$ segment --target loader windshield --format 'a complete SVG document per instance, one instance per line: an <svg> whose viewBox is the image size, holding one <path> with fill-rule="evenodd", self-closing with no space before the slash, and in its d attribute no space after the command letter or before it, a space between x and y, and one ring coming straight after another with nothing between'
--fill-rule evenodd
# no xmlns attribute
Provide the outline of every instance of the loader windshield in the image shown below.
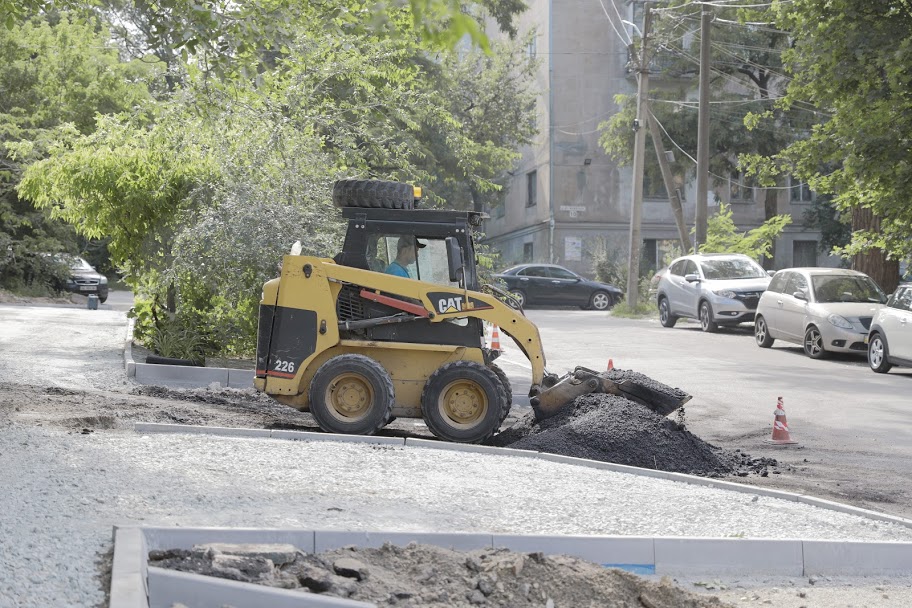
<svg viewBox="0 0 912 608"><path fill-rule="evenodd" d="M394 270L393 274L404 276L398 269L403 268L410 278L436 284L458 287L458 283L450 282L446 248L444 239L438 239L418 237L417 257L413 255L411 251L404 251L399 247L402 236L410 237L413 235L388 234L379 236L376 247L376 252L372 251L372 245L368 245L368 264L371 269L380 272L384 272L392 266Z"/></svg>

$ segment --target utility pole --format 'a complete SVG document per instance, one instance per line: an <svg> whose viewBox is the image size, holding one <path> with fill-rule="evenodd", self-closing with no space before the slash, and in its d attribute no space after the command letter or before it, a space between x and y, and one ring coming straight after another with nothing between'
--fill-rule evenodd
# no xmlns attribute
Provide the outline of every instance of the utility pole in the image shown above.
<svg viewBox="0 0 912 608"><path fill-rule="evenodd" d="M664 184L675 219L683 252L687 252L689 248L689 240L679 190L675 188L668 160L657 122L647 104L646 114L651 136L662 174Z"/></svg>
<svg viewBox="0 0 912 608"><path fill-rule="evenodd" d="M708 200L709 128L709 118L710 36L712 13L708 6L704 4L701 15L700 73L699 88L698 145L697 154L697 176L694 253L698 253L701 246L706 242L707 232Z"/></svg>
<svg viewBox="0 0 912 608"><path fill-rule="evenodd" d="M637 62L638 81L637 96L637 112L633 127L635 134L635 142L633 160L633 182L631 208L631 219L629 237L629 258L626 301L628 306L633 310L638 303L642 210L644 161L649 73L649 63L647 42L650 29L651 13L648 5L644 3L644 22L642 34L642 45Z"/></svg>

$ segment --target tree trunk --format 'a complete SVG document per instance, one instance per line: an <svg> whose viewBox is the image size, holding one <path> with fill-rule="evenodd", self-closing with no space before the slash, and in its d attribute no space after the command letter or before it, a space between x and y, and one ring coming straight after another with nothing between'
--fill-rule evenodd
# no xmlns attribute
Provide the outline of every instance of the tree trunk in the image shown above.
<svg viewBox="0 0 912 608"><path fill-rule="evenodd" d="M771 219L778 214L778 192L775 188L769 189L764 189L764 217L766 221ZM771 246L769 255L763 259L763 267L768 270L775 268L775 259L778 239L774 239Z"/></svg>
<svg viewBox="0 0 912 608"><path fill-rule="evenodd" d="M852 258L852 268L868 275L888 294L894 291L899 281L899 262L895 260L887 260L884 252L879 249L872 249L863 253L857 254ZM861 230L869 231L876 234L880 231L881 225L880 218L876 217L869 208L854 207L852 211L852 228L853 232Z"/></svg>

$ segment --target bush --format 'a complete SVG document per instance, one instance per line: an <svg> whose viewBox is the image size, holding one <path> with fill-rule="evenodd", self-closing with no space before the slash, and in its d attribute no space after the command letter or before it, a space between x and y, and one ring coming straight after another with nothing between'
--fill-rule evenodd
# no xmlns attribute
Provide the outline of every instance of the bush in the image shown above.
<svg viewBox="0 0 912 608"><path fill-rule="evenodd" d="M623 300L611 309L612 316L627 318L639 318L647 316L651 316L657 314L657 310L651 301L639 300L635 308L631 309Z"/></svg>

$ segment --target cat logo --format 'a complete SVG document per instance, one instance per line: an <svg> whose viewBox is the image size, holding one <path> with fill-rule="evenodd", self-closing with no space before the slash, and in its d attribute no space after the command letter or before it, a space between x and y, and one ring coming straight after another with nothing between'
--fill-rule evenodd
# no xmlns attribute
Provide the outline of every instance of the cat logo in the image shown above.
<svg viewBox="0 0 912 608"><path fill-rule="evenodd" d="M452 314L475 310L490 309L493 307L480 300L471 296L467 298L461 294L449 292L430 292L426 295L435 308L438 314Z"/></svg>
<svg viewBox="0 0 912 608"><path fill-rule="evenodd" d="M439 314L459 312L462 311L463 305L462 307L463 300L462 296L454 296L456 297L442 298L438 299L437 304L437 310Z"/></svg>

